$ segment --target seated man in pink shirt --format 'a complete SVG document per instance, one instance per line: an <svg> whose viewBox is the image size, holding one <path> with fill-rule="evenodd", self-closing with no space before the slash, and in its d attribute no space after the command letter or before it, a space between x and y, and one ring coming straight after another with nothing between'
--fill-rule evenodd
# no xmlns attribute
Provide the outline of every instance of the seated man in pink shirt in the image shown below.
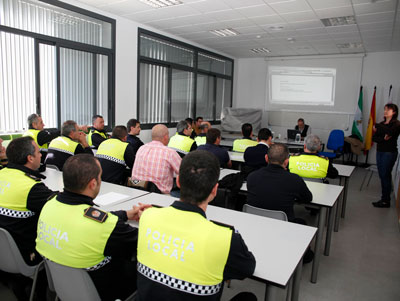
<svg viewBox="0 0 400 301"><path fill-rule="evenodd" d="M169 140L169 134L168 129L165 125L157 124L152 129L152 142L147 143L140 147L136 154L136 157L134 165L132 169L132 180L148 181L153 183L162 193L169 194L173 186L174 174L178 175L181 162L181 158L176 151L168 147L167 147Z"/></svg>

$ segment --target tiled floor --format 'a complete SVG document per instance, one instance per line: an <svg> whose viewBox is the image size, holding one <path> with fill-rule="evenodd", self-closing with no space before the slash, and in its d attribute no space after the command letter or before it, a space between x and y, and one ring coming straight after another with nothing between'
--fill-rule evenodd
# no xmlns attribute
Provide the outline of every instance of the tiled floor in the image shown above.
<svg viewBox="0 0 400 301"><path fill-rule="evenodd" d="M399 226L393 200L391 209L380 209L372 207L371 202L379 199L380 193L380 186L378 176L374 174L369 186L359 192L360 185L365 173L365 169L357 168L350 180L346 218L341 220L340 231L333 234L330 257L322 256L319 269L318 281L315 285L310 282L311 264L305 265L303 269L300 297L300 301L335 300L344 301L348 300L355 301L400 301L400 239ZM225 288L222 300L227 300L237 292L243 290L255 292L259 300L263 300L265 288L264 284L251 280L232 281L231 288ZM0 301L16 300L10 291L0 284ZM301 209L300 214L307 219L310 225L316 221ZM338 181L331 181L332 185Z"/></svg>

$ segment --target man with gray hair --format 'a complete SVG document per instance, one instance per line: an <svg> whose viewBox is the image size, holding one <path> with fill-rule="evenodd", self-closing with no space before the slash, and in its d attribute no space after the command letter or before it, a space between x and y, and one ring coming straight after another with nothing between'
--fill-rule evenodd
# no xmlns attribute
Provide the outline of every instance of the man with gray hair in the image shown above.
<svg viewBox="0 0 400 301"><path fill-rule="evenodd" d="M47 157L45 163L55 165L61 171L65 162L69 157L80 153L84 153L93 154L91 149L86 140L86 136L84 132L80 131L78 126L76 122L72 120L68 120L63 123L61 130L61 136L55 139L50 143Z"/></svg>
<svg viewBox="0 0 400 301"><path fill-rule="evenodd" d="M185 120L183 120L178 122L177 127L177 132L174 136L170 138L168 146L169 147L177 151L180 156L183 157L191 151L193 151L197 149L197 145L195 141L192 139L190 137L193 130L191 124L190 124Z"/></svg>
<svg viewBox="0 0 400 301"><path fill-rule="evenodd" d="M309 178L319 178L323 179L327 177L330 178L335 178L338 176L338 172L332 164L328 158L319 155L318 153L321 147L321 141L319 137L314 134L310 134L305 138L304 143L304 152L294 155L290 157L288 169L293 173L297 174L302 177Z"/></svg>

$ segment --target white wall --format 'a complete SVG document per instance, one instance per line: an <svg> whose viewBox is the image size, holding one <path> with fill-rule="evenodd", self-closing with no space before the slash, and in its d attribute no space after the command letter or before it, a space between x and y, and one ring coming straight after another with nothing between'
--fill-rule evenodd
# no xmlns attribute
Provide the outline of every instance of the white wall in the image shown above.
<svg viewBox="0 0 400 301"><path fill-rule="evenodd" d="M373 87L377 85L377 101L376 105L377 113L377 121L381 121L383 117L383 107L386 102L390 85L393 84L394 102L400 105L400 52L381 52L367 54L363 59L363 67L361 75L361 83L364 88L364 134L366 129L372 100ZM235 72L234 100L233 101L234 107L239 108L241 107L265 109L267 74L267 62L262 58L256 58L254 59L239 59L236 61ZM329 131L324 129L325 123L319 124L311 124L314 133L320 136L325 142L328 137ZM285 136L285 129L272 126L272 130ZM375 145L369 156L369 161L375 163ZM263 122L263 126L268 126L268 115L264 111ZM355 112L358 96L351 100ZM350 101L336 98L335 102ZM293 116L293 127L297 119ZM346 134L350 134L351 128L350 128ZM307 116L307 112L302 114ZM365 160L360 158L359 161ZM358 85L355 89L359 89Z"/></svg>
<svg viewBox="0 0 400 301"><path fill-rule="evenodd" d="M92 7L73 0L65 0L63 1L75 6L112 18L116 20L116 77L115 81L116 95L115 105L116 111L115 121L117 126L119 124L125 125L130 118L137 118L137 108L137 50L138 28L140 27L187 43L232 58L231 56L173 35L133 21ZM139 137L145 142L151 141L151 134L150 130L143 130ZM175 134L175 129L170 129L171 134Z"/></svg>

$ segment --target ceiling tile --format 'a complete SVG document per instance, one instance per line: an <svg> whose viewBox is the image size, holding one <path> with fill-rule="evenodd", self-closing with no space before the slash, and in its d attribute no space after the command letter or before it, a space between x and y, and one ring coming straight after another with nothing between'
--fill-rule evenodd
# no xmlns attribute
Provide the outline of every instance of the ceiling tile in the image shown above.
<svg viewBox="0 0 400 301"><path fill-rule="evenodd" d="M221 24L226 28L244 27L254 26L258 26L255 23L248 19L234 19L236 20L231 20L221 21Z"/></svg>
<svg viewBox="0 0 400 301"><path fill-rule="evenodd" d="M218 21L231 20L240 19L244 19L244 17L235 10L234 9L230 9L228 10L213 12L203 14L209 17Z"/></svg>
<svg viewBox="0 0 400 301"><path fill-rule="evenodd" d="M351 6L351 4L350 0L323 0L325 1L317 0L307 0L307 1L311 7L315 10L320 9L324 9L341 7L346 6Z"/></svg>
<svg viewBox="0 0 400 301"><path fill-rule="evenodd" d="M258 25L275 24L281 23L285 23L285 21L278 15L274 15L270 16L267 16L250 18L248 19Z"/></svg>
<svg viewBox="0 0 400 301"><path fill-rule="evenodd" d="M387 12L385 13L376 13L361 15L356 15L356 19L358 24L369 23L373 22L377 22L394 21L394 17L395 13L393 12Z"/></svg>
<svg viewBox="0 0 400 301"><path fill-rule="evenodd" d="M253 34L264 33L265 35L265 31L261 28L258 26L251 26L247 27L235 27L233 28L242 34Z"/></svg>
<svg viewBox="0 0 400 301"><path fill-rule="evenodd" d="M236 9L234 10L246 17L252 18L253 17L263 16L272 15L276 15L275 11L267 5L265 4L261 5L253 6L249 7L245 7Z"/></svg>
<svg viewBox="0 0 400 301"><path fill-rule="evenodd" d="M327 34L326 28L311 28L309 29L297 29L296 31L298 35L303 36L315 35L322 34Z"/></svg>
<svg viewBox="0 0 400 301"><path fill-rule="evenodd" d="M154 9L150 6L143 3L139 1L123 0L125 1L108 1L104 4L106 5L101 5L97 4L96 6L100 8L100 9L104 9L110 12L118 15L125 14L131 14L146 11L148 11Z"/></svg>
<svg viewBox="0 0 400 301"><path fill-rule="evenodd" d="M358 32L358 28L356 24L354 24L350 25L338 26L326 27L326 31L329 33L342 32Z"/></svg>
<svg viewBox="0 0 400 301"><path fill-rule="evenodd" d="M385 29L391 32L393 27L393 22L375 22L371 23L361 24L359 26L361 32L366 30L370 30Z"/></svg>
<svg viewBox="0 0 400 301"><path fill-rule="evenodd" d="M381 1L373 2L371 1L370 3L358 4L354 4L354 8L356 15L373 13L382 12L387 12L394 11L396 6L396 2L394 1Z"/></svg>
<svg viewBox="0 0 400 301"><path fill-rule="evenodd" d="M269 4L276 12L282 14L287 13L291 13L305 11L309 11L312 9L311 8L305 0L295 0L291 1L282 1L278 2L270 3Z"/></svg>
<svg viewBox="0 0 400 301"><path fill-rule="evenodd" d="M354 14L351 6L347 6L345 7L341 7L326 9L321 9L315 10L316 15L321 19L323 18L340 17L345 16L349 16Z"/></svg>
<svg viewBox="0 0 400 301"><path fill-rule="evenodd" d="M223 0L224 2L232 8L239 8L246 7L250 6L259 5L265 4L263 0Z"/></svg>
<svg viewBox="0 0 400 301"><path fill-rule="evenodd" d="M295 22L288 23L297 29L301 29L316 28L325 28L320 20L313 20L313 21Z"/></svg>
<svg viewBox="0 0 400 301"><path fill-rule="evenodd" d="M317 20L318 18L313 11L306 11L304 12L291 13L285 14L281 14L281 17L288 22L298 22L312 20Z"/></svg>
<svg viewBox="0 0 400 301"><path fill-rule="evenodd" d="M217 0L202 0L204 1L200 1L187 4L200 12L205 13L213 11L227 10L231 8L225 2Z"/></svg>
<svg viewBox="0 0 400 301"><path fill-rule="evenodd" d="M311 35L301 37L308 41L310 42L321 41L319 40L326 41L328 37L328 35L326 34L319 34L317 35Z"/></svg>
<svg viewBox="0 0 400 301"><path fill-rule="evenodd" d="M392 33L391 35L387 30L383 29L379 30L362 31L361 34L361 35L363 38L364 39L368 37L373 37L388 36L392 37Z"/></svg>

